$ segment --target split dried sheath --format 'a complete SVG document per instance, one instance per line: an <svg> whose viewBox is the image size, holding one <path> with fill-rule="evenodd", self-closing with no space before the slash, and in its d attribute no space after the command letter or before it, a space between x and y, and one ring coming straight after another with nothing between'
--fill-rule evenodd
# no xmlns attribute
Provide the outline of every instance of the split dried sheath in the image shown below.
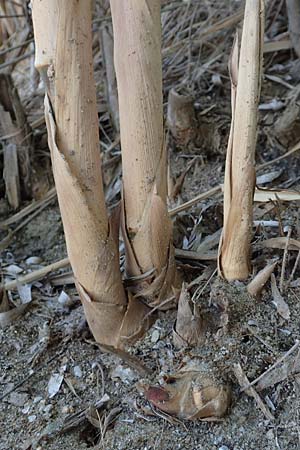
<svg viewBox="0 0 300 450"><path fill-rule="evenodd" d="M252 232L253 214L253 198L255 186L255 154L257 130L257 116L261 77L264 18L263 0L247 0L246 4L239 62L238 61L238 43L236 38L230 62L230 71L232 86L232 121L227 152L224 189L224 228L220 243L219 270L220 274L229 280L244 279L249 276L250 266L250 245Z"/></svg>

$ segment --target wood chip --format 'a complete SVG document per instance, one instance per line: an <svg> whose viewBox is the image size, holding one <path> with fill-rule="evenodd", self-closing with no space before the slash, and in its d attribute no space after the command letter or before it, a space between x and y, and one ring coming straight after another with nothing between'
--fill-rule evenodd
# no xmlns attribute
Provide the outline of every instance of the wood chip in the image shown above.
<svg viewBox="0 0 300 450"><path fill-rule="evenodd" d="M271 421L274 421L275 419L268 407L264 403L257 392L256 391L252 386L245 388L245 386L249 385L249 381L247 377L240 364L238 363L233 365L233 371L237 379L239 384L241 387L245 392L245 393L251 397L253 397L258 407L263 413L266 418Z"/></svg>

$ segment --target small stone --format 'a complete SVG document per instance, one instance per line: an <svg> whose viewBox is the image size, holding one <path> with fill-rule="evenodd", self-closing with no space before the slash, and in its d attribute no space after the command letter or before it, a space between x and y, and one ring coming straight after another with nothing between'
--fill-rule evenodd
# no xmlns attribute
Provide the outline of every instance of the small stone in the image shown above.
<svg viewBox="0 0 300 450"><path fill-rule="evenodd" d="M30 409L30 405L28 404L22 409L22 413L24 414L28 414L28 413Z"/></svg>
<svg viewBox="0 0 300 450"><path fill-rule="evenodd" d="M42 396L38 396L34 398L33 401L34 404L39 403L42 399L43 401L43 397Z"/></svg>
<svg viewBox="0 0 300 450"><path fill-rule="evenodd" d="M266 432L266 436L268 440L274 440L274 431L271 429Z"/></svg>
<svg viewBox="0 0 300 450"><path fill-rule="evenodd" d="M46 405L43 409L44 413L48 414L51 410L53 407L51 404Z"/></svg>
<svg viewBox="0 0 300 450"><path fill-rule="evenodd" d="M137 379L136 375L131 368L124 367L121 365L119 365L112 371L111 376L111 377L113 380L118 379L122 380L123 383L129 384ZM117 382L116 385L117 387Z"/></svg>
<svg viewBox="0 0 300 450"><path fill-rule="evenodd" d="M71 408L67 405L66 405L62 407L62 414L69 414L71 412Z"/></svg>
<svg viewBox="0 0 300 450"><path fill-rule="evenodd" d="M32 257L28 257L25 261L27 265L37 265L41 263L42 262L42 258L35 256L30 256Z"/></svg>
<svg viewBox="0 0 300 450"><path fill-rule="evenodd" d="M49 382L48 383L48 392L49 398L53 398L59 391L63 381L64 376L60 373L53 373L50 378Z"/></svg>
<svg viewBox="0 0 300 450"><path fill-rule="evenodd" d="M27 402L28 398L28 394L24 393L12 392L9 397L8 399L8 403L13 404L11 405L22 407Z"/></svg>
<svg viewBox="0 0 300 450"><path fill-rule="evenodd" d="M10 274L16 275L22 273L23 271L24 270L20 267L14 264L12 264L10 265L6 267L5 266L5 271Z"/></svg>
<svg viewBox="0 0 300 450"><path fill-rule="evenodd" d="M39 412L43 412L45 405L45 400L44 399L40 401L39 408Z"/></svg>
<svg viewBox="0 0 300 450"><path fill-rule="evenodd" d="M218 450L231 450L225 445L223 445L220 447L219 448Z"/></svg>
<svg viewBox="0 0 300 450"><path fill-rule="evenodd" d="M37 417L36 415L29 415L28 417L28 421L31 423L35 421Z"/></svg>
<svg viewBox="0 0 300 450"><path fill-rule="evenodd" d="M73 303L74 303L72 299L65 291L61 291L61 292L58 298L58 302L64 307L67 308L73 305Z"/></svg>
<svg viewBox="0 0 300 450"><path fill-rule="evenodd" d="M152 333L151 338L151 342L153 343L157 343L160 338L160 334L158 330L156 328Z"/></svg>
<svg viewBox="0 0 300 450"><path fill-rule="evenodd" d="M222 84L221 76L218 74L213 74L211 78L212 83L216 86L221 86Z"/></svg>
<svg viewBox="0 0 300 450"><path fill-rule="evenodd" d="M80 367L79 366L75 366L73 369L74 374L77 378L81 378L82 376L82 371Z"/></svg>

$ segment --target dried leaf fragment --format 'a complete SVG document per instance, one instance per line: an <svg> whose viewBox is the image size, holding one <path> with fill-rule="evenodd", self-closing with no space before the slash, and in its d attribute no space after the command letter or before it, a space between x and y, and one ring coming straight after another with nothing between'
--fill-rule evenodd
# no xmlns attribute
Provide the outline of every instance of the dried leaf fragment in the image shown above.
<svg viewBox="0 0 300 450"><path fill-rule="evenodd" d="M258 407L263 413L265 417L269 420L273 421L274 417L271 413L269 409L264 403L257 392L256 391L251 385L247 388L246 389L244 388L250 384L248 379L240 364L238 363L233 365L233 371L242 389L245 390L245 393L250 396L253 397Z"/></svg>
<svg viewBox="0 0 300 450"><path fill-rule="evenodd" d="M260 245L265 248L281 249L285 249L287 246L287 241L289 241L288 244L288 250L300 250L300 241L295 239L284 237L279 237L275 238L271 238L261 242Z"/></svg>
<svg viewBox="0 0 300 450"><path fill-rule="evenodd" d="M278 314L286 320L289 320L290 316L290 312L288 304L285 301L280 293L276 283L276 281L275 277L272 273L271 278L271 286L273 299L273 303L275 304Z"/></svg>
<svg viewBox="0 0 300 450"><path fill-rule="evenodd" d="M10 325L22 316L26 311L31 302L24 303L19 306L13 307L10 304L6 292L4 288L0 286L0 328L4 328Z"/></svg>
<svg viewBox="0 0 300 450"><path fill-rule="evenodd" d="M181 293L179 299L178 306L177 317L175 325L173 329L173 339L174 345L178 348L189 346L197 346L203 339L203 321L201 317L197 306L194 304L194 311L192 311L190 304L191 299L185 283L183 283Z"/></svg>
<svg viewBox="0 0 300 450"><path fill-rule="evenodd" d="M269 279L274 270L275 266L276 266L277 262L268 265L256 274L256 275L252 281L248 284L247 289L248 293L253 296L258 297L260 295L263 288L266 283Z"/></svg>
<svg viewBox="0 0 300 450"><path fill-rule="evenodd" d="M275 362L271 368L267 369L265 373L260 376L257 385L257 390L260 391L276 384L286 379L291 375L299 374L300 370L300 360L299 341L296 341L294 345L280 358ZM298 349L298 353L294 356L293 354L296 349Z"/></svg>
<svg viewBox="0 0 300 450"><path fill-rule="evenodd" d="M50 378L48 384L48 392L49 398L53 398L59 391L62 384L64 378L64 374L62 373L53 373Z"/></svg>
<svg viewBox="0 0 300 450"><path fill-rule="evenodd" d="M18 163L17 147L16 144L8 144L4 149L4 163L3 178L5 182L6 191L6 195L8 199L9 204L15 209L19 207L21 199L20 190L20 183ZM6 115L10 113L6 113L3 111Z"/></svg>
<svg viewBox="0 0 300 450"><path fill-rule="evenodd" d="M191 420L201 419L210 421L219 419L224 416L230 404L231 394L228 386L220 382L211 373L205 372L202 368L194 367L186 368L167 378L165 386L143 386L143 388L146 398L156 407L162 411L175 416L180 419Z"/></svg>

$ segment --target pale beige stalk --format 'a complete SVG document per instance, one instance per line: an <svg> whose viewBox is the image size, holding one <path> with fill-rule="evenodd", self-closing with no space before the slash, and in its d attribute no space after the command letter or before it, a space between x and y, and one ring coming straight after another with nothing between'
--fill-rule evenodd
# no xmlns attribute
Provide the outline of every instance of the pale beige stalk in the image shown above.
<svg viewBox="0 0 300 450"><path fill-rule="evenodd" d="M156 305L174 293L172 288L177 284L172 242L172 228L166 205L167 187L167 175L166 152L164 144L163 117L161 43L160 0L127 0L123 1L111 0L111 6L114 34L114 55L119 99L123 176L123 231L126 249L126 272L128 277L138 276L155 268L155 277L142 282L138 282L133 291L143 296L151 305Z"/></svg>
<svg viewBox="0 0 300 450"><path fill-rule="evenodd" d="M264 6L262 0L246 0L245 13L241 44L239 63L237 53L237 40L235 44L231 59L230 66L232 85L232 122L227 152L224 191L224 226L220 244L219 265L219 273L225 278L229 280L248 278L250 269L250 244L252 231L253 213L253 198L255 186L255 153L257 130L257 115L261 78L263 36L264 24Z"/></svg>
<svg viewBox="0 0 300 450"><path fill-rule="evenodd" d="M116 347L123 346L127 341L134 340L143 333L144 324L142 320L146 310L145 306L137 302L128 301L123 287L119 268L118 245L114 238L114 226L110 226L106 211L102 183L95 87L93 71L91 21L91 2L87 0L33 0L33 19L36 47L36 66L41 73L46 84L45 112L53 170L66 239L68 253L73 270L77 286L91 330L99 343Z"/></svg>
<svg viewBox="0 0 300 450"><path fill-rule="evenodd" d="M119 116L118 95L117 90L116 77L114 68L113 53L113 34L112 27L111 23L106 23L104 22L100 29L100 40L102 52L103 66L104 64L106 75L106 99L112 122L114 129L118 134L120 130L119 121Z"/></svg>
<svg viewBox="0 0 300 450"><path fill-rule="evenodd" d="M289 26L289 32L292 43L295 51L298 57L300 58L300 1L298 0L286 0L286 4Z"/></svg>

